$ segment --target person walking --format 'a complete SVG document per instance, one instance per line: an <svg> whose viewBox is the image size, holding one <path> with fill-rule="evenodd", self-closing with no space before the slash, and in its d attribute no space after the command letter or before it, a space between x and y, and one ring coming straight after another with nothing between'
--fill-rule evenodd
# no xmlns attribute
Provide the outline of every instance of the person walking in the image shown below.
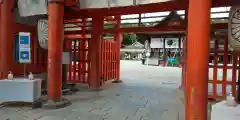
<svg viewBox="0 0 240 120"><path fill-rule="evenodd" d="M146 56L145 52L143 53L142 54L141 60L143 65L145 64Z"/></svg>

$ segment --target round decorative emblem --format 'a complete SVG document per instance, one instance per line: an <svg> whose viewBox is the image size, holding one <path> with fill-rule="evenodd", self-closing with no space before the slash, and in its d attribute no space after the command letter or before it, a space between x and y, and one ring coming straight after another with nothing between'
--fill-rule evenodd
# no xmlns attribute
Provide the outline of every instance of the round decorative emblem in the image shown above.
<svg viewBox="0 0 240 120"><path fill-rule="evenodd" d="M229 21L228 26L229 42L231 46L232 46L234 50L240 51L240 6L233 6L230 11Z"/></svg>
<svg viewBox="0 0 240 120"><path fill-rule="evenodd" d="M167 45L171 46L172 44L173 46L173 40L168 40L167 43Z"/></svg>
<svg viewBox="0 0 240 120"><path fill-rule="evenodd" d="M48 49L48 20L42 19L43 20L39 20L37 24L38 35L38 39L40 47L46 50Z"/></svg>

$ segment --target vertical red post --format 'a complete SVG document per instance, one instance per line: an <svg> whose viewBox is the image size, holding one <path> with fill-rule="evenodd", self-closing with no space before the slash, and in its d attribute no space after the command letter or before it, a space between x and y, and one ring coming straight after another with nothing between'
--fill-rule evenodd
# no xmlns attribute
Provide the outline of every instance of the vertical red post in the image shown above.
<svg viewBox="0 0 240 120"><path fill-rule="evenodd" d="M106 81L106 63L105 65L106 61L106 50L105 49L106 41L102 41L102 47L101 45L102 49L101 47L102 51L103 56L102 54L103 57L102 62L103 72L102 70L103 75L102 73L104 81Z"/></svg>
<svg viewBox="0 0 240 120"><path fill-rule="evenodd" d="M91 63L90 68L89 87L93 89L99 89L101 84L101 50L101 44L103 35L104 25L104 17L103 15L99 15L99 13L97 13L93 15L92 22L92 39L90 41L90 59Z"/></svg>
<svg viewBox="0 0 240 120"><path fill-rule="evenodd" d="M0 79L2 78L6 78L8 73L8 71L12 71L12 66L14 62L13 54L14 46L14 17L12 11L12 9L14 5L14 0L1 0L0 11Z"/></svg>
<svg viewBox="0 0 240 120"><path fill-rule="evenodd" d="M106 64L107 66L107 79L105 80L109 80L109 72L110 66L109 68L110 63L109 65L110 54L109 45L109 41L107 41L106 49L107 51L107 60Z"/></svg>
<svg viewBox="0 0 240 120"><path fill-rule="evenodd" d="M101 57L102 61L101 59L101 74L103 78L103 82L102 80L101 85L104 84L104 58L105 60L104 55L104 51L103 46L104 42L101 42L101 53L102 51Z"/></svg>
<svg viewBox="0 0 240 120"><path fill-rule="evenodd" d="M68 81L72 81L72 64L71 62L68 66L68 75L67 79ZM66 46L67 50L71 52L72 55L72 40L66 40L65 43L66 41Z"/></svg>
<svg viewBox="0 0 240 120"><path fill-rule="evenodd" d="M76 54L76 50L77 42L78 41L74 40L71 42L73 43L71 47L74 49L73 50L73 54L72 52L73 56L72 54L73 58L73 63L72 67L73 71L73 81L76 81L76 72L77 74L76 70L77 62L76 64L77 60L76 58L77 58ZM72 46L73 46L74 47L72 47Z"/></svg>
<svg viewBox="0 0 240 120"><path fill-rule="evenodd" d="M115 57L114 55L114 62L115 60L114 64L115 62L114 67L114 80L117 76L117 66L116 62L117 58L116 60L117 54L116 48L115 50L115 55L114 53ZM118 47L117 46L116 42L115 41L114 48Z"/></svg>
<svg viewBox="0 0 240 120"><path fill-rule="evenodd" d="M212 89L213 93L213 98L214 100L217 96L217 86L218 76L217 78L218 74L218 62L219 54L218 56L219 51L218 53L219 49L219 41L217 37L215 35L214 46L214 58L213 73L213 84L212 82L213 86L213 91Z"/></svg>
<svg viewBox="0 0 240 120"><path fill-rule="evenodd" d="M83 60L81 64L82 64L82 68L84 72L83 73L83 80L84 82L82 83L89 83L88 78L86 78L90 76L88 76L86 77L87 72L85 71L88 71L88 67L86 67L90 64L87 62L88 58L88 41L89 43L88 37L90 35L83 32L89 31L88 30L87 26L88 28L87 19L88 18L83 18L82 21L82 27L83 25L82 29L83 33L85 34L82 35L83 37L82 41L83 40L82 44L83 42L83 49L82 47L83 51L83 57L82 61Z"/></svg>
<svg viewBox="0 0 240 120"><path fill-rule="evenodd" d="M187 50L188 48L187 55L187 71L186 78L187 76L186 87L186 120L207 120L208 115L207 117L208 91L208 71L210 44L210 16L211 0L189 0L189 4L188 27L188 41Z"/></svg>
<svg viewBox="0 0 240 120"><path fill-rule="evenodd" d="M78 54L77 52L78 58L78 66L77 64L78 68L78 72L77 70L78 76L77 80L78 78L78 81L82 81L82 76L81 78L82 74L82 70L81 66L82 62L81 63L82 58L81 49L82 48L81 45L82 45L81 42L83 40L78 39L80 40L77 40L78 45L77 49L78 47Z"/></svg>
<svg viewBox="0 0 240 120"><path fill-rule="evenodd" d="M121 24L121 16L119 15L117 16L115 16L116 21L116 25L115 27L116 31L115 35L116 45L116 72L117 70L116 75L116 81L120 81L120 52L121 44L122 34L120 30Z"/></svg>
<svg viewBox="0 0 240 120"><path fill-rule="evenodd" d="M114 79L114 71L113 73L114 67L114 63L113 65L114 61L113 63L114 59L113 61L114 55L114 48L115 50L114 46L114 42L116 41L110 41L111 45L110 43L111 47L111 50L110 48L111 52L111 76L110 80Z"/></svg>
<svg viewBox="0 0 240 120"><path fill-rule="evenodd" d="M104 44L103 48L105 52L104 51L105 56L104 63L105 64L104 67L105 67L104 74L105 77L104 78L105 81L107 81L108 69L107 61L108 63L107 59L108 61L108 55L107 44L108 46L107 42L109 42L105 40L103 42Z"/></svg>
<svg viewBox="0 0 240 120"><path fill-rule="evenodd" d="M62 98L62 62L61 57L62 59L63 43L63 32L64 28L63 24L64 8L63 4L64 0L48 0L51 1L48 5L48 21L49 25L48 36L48 99L55 102L58 101L60 101Z"/></svg>
<svg viewBox="0 0 240 120"><path fill-rule="evenodd" d="M109 80L112 79L112 44L110 40L109 43Z"/></svg>
<svg viewBox="0 0 240 120"><path fill-rule="evenodd" d="M239 92L236 93L236 86L238 86L238 92L240 88L239 87L239 83L237 83L237 79L239 82L240 75L240 71L238 71L238 77L237 74L237 70L239 70L237 66L238 66L238 63L240 65L238 58L239 57L238 54L240 54L234 51L232 54L233 63L231 64L233 64L232 69L232 85L231 83L232 87L232 90L231 90L234 97L239 97L237 99L239 103L240 101L239 102L240 99Z"/></svg>
<svg viewBox="0 0 240 120"><path fill-rule="evenodd" d="M226 92L227 86L227 73L228 67L227 69L228 64L227 66L228 62L228 40L226 36L223 37L225 37L224 41L224 45L223 60L223 79L222 83L223 81L222 86L222 95L225 99L227 95L227 90Z"/></svg>

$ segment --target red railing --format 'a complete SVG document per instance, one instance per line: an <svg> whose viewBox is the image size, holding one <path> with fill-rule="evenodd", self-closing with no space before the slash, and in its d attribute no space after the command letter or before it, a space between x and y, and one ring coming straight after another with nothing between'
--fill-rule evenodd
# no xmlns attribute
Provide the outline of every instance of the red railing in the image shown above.
<svg viewBox="0 0 240 120"><path fill-rule="evenodd" d="M101 66L102 76L104 78L102 78L105 83L106 81L116 79L117 75L117 64L116 57L117 53L116 48L116 42L112 39L105 39L102 43L101 48L102 46L102 53L101 57L102 62Z"/></svg>
<svg viewBox="0 0 240 120"><path fill-rule="evenodd" d="M87 84L88 82L88 78L89 68L90 60L88 58L88 49L87 44L88 46L88 40L84 39L80 39L76 40L77 39L73 40L66 40L66 49L71 51L72 61L70 65L68 66L67 75L67 79L68 83L76 83Z"/></svg>
<svg viewBox="0 0 240 120"><path fill-rule="evenodd" d="M209 90L209 98L216 99L224 99L230 93L232 93L235 97L236 95L237 71L238 57L234 52L230 51L229 52L228 44L228 40L226 36L224 39L224 45L223 49L220 49L219 44L219 38L215 37L214 44L214 51L213 55L214 59L212 65L210 62L209 69L209 82L208 86ZM223 63L221 64L220 65L219 60L220 56L223 56Z"/></svg>
<svg viewBox="0 0 240 120"><path fill-rule="evenodd" d="M87 44L88 45L89 40L83 39L75 40L77 39L73 40L66 40L66 44L67 50L71 50L72 56L72 64L69 65L67 73L67 79L68 83L73 83L88 84L89 78L89 72L90 62L88 52L89 52L88 48ZM106 81L115 79L117 74L116 63L116 55L117 53L115 47L116 49L116 42L108 39L109 40L103 40L102 43L101 47L102 51L101 60L101 70L103 82L107 82ZM72 49L71 47L72 44Z"/></svg>
<svg viewBox="0 0 240 120"><path fill-rule="evenodd" d="M88 54L89 52L88 46L90 38L91 39L89 34L83 32L86 31L87 31L87 27L88 27L86 22L85 19L75 19L77 20L72 20L64 21L68 24L76 25L72 27L69 27L73 29L69 31L80 31L76 34L69 34L65 33L64 38L65 36L65 51L70 51L71 53L71 59L72 61L70 65L68 65L67 76L67 82L69 83L73 83L88 84L89 80L89 68L90 62Z"/></svg>

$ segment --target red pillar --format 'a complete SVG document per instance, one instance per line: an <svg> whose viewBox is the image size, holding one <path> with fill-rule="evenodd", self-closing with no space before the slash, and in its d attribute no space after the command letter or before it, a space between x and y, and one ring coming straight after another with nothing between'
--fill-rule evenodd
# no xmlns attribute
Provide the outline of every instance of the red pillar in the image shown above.
<svg viewBox="0 0 240 120"><path fill-rule="evenodd" d="M187 76L186 87L186 120L207 120L207 113L208 91L208 68L210 43L210 16L211 0L189 0L189 4L188 27L188 31L187 60L187 71L186 78Z"/></svg>
<svg viewBox="0 0 240 120"><path fill-rule="evenodd" d="M102 15L94 14L92 20L92 34L90 42L90 63L90 68L89 87L93 89L99 89L101 84L101 46L103 37L104 21L104 16Z"/></svg>
<svg viewBox="0 0 240 120"><path fill-rule="evenodd" d="M14 54L13 49L14 51L14 17L12 11L12 9L14 5L14 0L2 0L0 7L0 79L2 78L6 78L8 73L8 71L12 71L12 65L14 62L14 57L13 59Z"/></svg>
<svg viewBox="0 0 240 120"><path fill-rule="evenodd" d="M63 23L64 7L63 4L64 0L50 0L54 2L49 2L48 7L48 21L49 25L48 38L48 99L54 101L58 101L62 99L62 59L61 61L62 56L63 44L63 32L64 28Z"/></svg>
<svg viewBox="0 0 240 120"><path fill-rule="evenodd" d="M115 35L116 43L116 49L117 53L116 58L116 66L117 72L116 81L119 81L120 79L120 51L122 39L122 34L120 30L121 20L121 16L119 15L120 16L115 16L116 21L116 25L115 27L116 31Z"/></svg>

